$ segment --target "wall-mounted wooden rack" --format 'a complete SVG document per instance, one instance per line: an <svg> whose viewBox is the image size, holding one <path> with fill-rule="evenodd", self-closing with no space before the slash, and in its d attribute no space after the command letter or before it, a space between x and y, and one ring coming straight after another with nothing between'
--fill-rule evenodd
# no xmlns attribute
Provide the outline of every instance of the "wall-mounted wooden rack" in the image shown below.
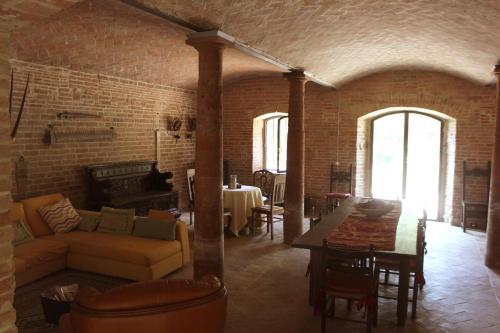
<svg viewBox="0 0 500 333"><path fill-rule="evenodd" d="M48 144L61 143L73 142L92 141L112 141L115 135L113 126L109 128L95 129L74 129L72 130L56 129L54 125L50 125L47 131L46 140Z"/></svg>

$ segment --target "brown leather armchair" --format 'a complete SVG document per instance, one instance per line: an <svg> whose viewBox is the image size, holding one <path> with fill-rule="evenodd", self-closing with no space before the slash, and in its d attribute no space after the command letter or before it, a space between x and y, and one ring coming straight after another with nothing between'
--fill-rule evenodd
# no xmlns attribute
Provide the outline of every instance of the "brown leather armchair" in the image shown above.
<svg viewBox="0 0 500 333"><path fill-rule="evenodd" d="M227 290L217 278L210 276L197 281L191 280L159 280L133 283L117 287L102 293L93 288L82 288L76 298L69 313L62 316L59 322L60 332L65 333L92 333L109 332L146 333L194 332L215 333L224 332L227 301Z"/></svg>

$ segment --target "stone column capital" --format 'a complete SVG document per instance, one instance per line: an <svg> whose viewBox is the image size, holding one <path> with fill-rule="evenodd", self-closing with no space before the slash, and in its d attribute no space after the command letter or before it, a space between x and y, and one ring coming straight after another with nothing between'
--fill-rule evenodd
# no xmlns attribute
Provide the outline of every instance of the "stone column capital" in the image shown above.
<svg viewBox="0 0 500 333"><path fill-rule="evenodd" d="M493 71L496 76L500 76L500 63L499 63L495 65L494 70L495 71Z"/></svg>
<svg viewBox="0 0 500 333"><path fill-rule="evenodd" d="M222 49L229 45L232 45L234 42L234 38L220 31L214 30L215 31L197 32L189 35L187 41L186 39L186 44L190 45L199 50L202 48L215 48Z"/></svg>
<svg viewBox="0 0 500 333"><path fill-rule="evenodd" d="M304 82L304 83L308 81L308 79L304 73L304 71L302 70L290 70L292 71L283 74L284 77L290 81L295 81Z"/></svg>

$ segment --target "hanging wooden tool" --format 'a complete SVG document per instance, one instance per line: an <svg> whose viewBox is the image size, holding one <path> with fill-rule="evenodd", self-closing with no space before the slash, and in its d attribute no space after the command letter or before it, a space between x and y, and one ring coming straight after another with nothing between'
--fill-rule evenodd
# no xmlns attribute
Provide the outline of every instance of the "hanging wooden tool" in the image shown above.
<svg viewBox="0 0 500 333"><path fill-rule="evenodd" d="M28 74L23 95L19 111L17 117L16 121L13 127L10 135L12 139L14 139L16 135L20 122L23 112L27 94L29 85L30 76L29 72ZM12 106L13 102L12 100L14 85L14 72L12 69L11 74L11 80L9 98L9 114L11 117L12 113Z"/></svg>

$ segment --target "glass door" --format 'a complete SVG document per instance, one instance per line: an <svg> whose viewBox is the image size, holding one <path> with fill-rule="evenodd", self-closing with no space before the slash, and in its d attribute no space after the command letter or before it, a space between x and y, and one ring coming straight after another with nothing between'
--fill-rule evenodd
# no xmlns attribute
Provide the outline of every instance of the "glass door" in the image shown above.
<svg viewBox="0 0 500 333"><path fill-rule="evenodd" d="M372 158L371 191L373 197L394 200L404 199L416 207L421 207L427 210L428 218L435 220L440 218L440 190L441 172L440 167L442 122L436 118L414 112L399 112L375 119L372 124Z"/></svg>
<svg viewBox="0 0 500 333"><path fill-rule="evenodd" d="M408 121L408 143L406 189L405 198L419 207L423 207L427 210L428 218L434 220L438 219L439 195L441 143L441 121L428 116L416 113L410 113Z"/></svg>
<svg viewBox="0 0 500 333"><path fill-rule="evenodd" d="M372 188L371 192L373 197L385 199L400 199L404 196L402 195L403 183L402 183L404 148L404 139L405 117L404 113L398 113L382 117L373 121L372 156L372 179L371 184Z"/></svg>

